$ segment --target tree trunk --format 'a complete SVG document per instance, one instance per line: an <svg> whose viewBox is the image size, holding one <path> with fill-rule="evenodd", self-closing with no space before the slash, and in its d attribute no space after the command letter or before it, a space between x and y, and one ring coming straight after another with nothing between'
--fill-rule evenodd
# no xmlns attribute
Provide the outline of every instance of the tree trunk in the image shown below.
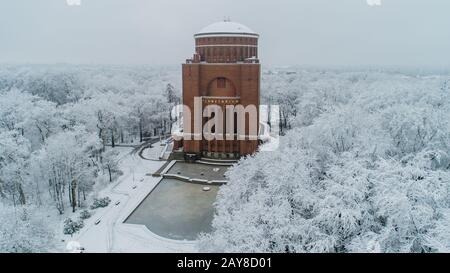
<svg viewBox="0 0 450 273"><path fill-rule="evenodd" d="M283 129L282 118L281 112L280 110L279 117L279 125L280 133L283 133Z"/></svg>
<svg viewBox="0 0 450 273"><path fill-rule="evenodd" d="M168 130L169 128L168 132L171 133L174 121L172 117L172 111L169 111L169 123L168 128L169 126Z"/></svg>
<svg viewBox="0 0 450 273"><path fill-rule="evenodd" d="M56 200L55 198L56 204L56 206L59 213L62 214L64 213L64 205L63 200L62 202L63 197L61 189L59 185L58 186L56 180L55 182L55 187L54 185L56 195L55 193Z"/></svg>
<svg viewBox="0 0 450 273"><path fill-rule="evenodd" d="M115 145L114 134L112 129L110 130L111 132L111 145L114 149Z"/></svg>
<svg viewBox="0 0 450 273"><path fill-rule="evenodd" d="M112 182L112 178L111 167L108 163L108 169L109 177L109 181Z"/></svg>
<svg viewBox="0 0 450 273"><path fill-rule="evenodd" d="M77 190L76 192L77 187L77 183L75 179L73 179L71 185L71 193L72 201L71 199L72 208L72 212L74 212L76 211L77 201Z"/></svg>
<svg viewBox="0 0 450 273"><path fill-rule="evenodd" d="M25 205L26 203L26 198L21 184L17 182L16 183L16 188L19 195L19 201L21 205Z"/></svg>
<svg viewBox="0 0 450 273"><path fill-rule="evenodd" d="M142 119L140 119L139 122L139 134L140 142L144 141L143 140L142 124Z"/></svg>
<svg viewBox="0 0 450 273"><path fill-rule="evenodd" d="M4 192L3 191L2 186L3 182L0 178L0 197L2 198L6 198L6 196Z"/></svg>
<svg viewBox="0 0 450 273"><path fill-rule="evenodd" d="M42 143L45 143L45 139L43 131L40 127L36 125L37 128L41 136Z"/></svg>
<svg viewBox="0 0 450 273"><path fill-rule="evenodd" d="M80 195L81 193L79 189L79 188L78 186L77 194L77 198L78 202L77 203L79 204L77 204L80 209L81 207L81 199Z"/></svg>

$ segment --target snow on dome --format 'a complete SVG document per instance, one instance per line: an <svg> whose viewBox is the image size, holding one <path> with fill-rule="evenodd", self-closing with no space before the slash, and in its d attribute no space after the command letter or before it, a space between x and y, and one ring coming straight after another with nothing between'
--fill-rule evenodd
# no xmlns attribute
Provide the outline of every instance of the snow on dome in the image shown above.
<svg viewBox="0 0 450 273"><path fill-rule="evenodd" d="M194 37L201 36L211 36L228 34L237 35L249 36L258 37L258 34L256 33L248 27L239 23L235 22L227 21L220 21L222 22L217 22L207 26L194 35L196 36Z"/></svg>

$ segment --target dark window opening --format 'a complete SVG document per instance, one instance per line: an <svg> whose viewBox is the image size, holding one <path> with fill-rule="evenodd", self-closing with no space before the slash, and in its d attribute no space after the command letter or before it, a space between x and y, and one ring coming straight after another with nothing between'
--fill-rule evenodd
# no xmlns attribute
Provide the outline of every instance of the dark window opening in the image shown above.
<svg viewBox="0 0 450 273"><path fill-rule="evenodd" d="M226 79L224 78L218 78L217 81L217 88L226 88Z"/></svg>

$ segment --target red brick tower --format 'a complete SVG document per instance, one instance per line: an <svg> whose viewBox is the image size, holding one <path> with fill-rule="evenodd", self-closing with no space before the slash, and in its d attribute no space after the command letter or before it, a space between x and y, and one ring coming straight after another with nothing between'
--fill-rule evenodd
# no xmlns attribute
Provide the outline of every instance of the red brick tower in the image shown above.
<svg viewBox="0 0 450 273"><path fill-rule="evenodd" d="M192 59L188 59L182 66L183 88L183 104L194 110L194 97L201 97L203 108L210 104L218 105L224 108L230 104L243 106L254 105L257 110L257 116L259 120L260 86L260 66L258 58L258 41L259 35L247 27L238 23L227 21L210 24L195 35L195 53ZM249 120L246 120L246 140L238 140L236 136L233 140L215 140L209 141L204 139L200 140L185 140L174 145L183 147L184 153L216 158L236 158L256 152L258 140L249 138ZM182 116L190 115L194 120L194 113L184 111ZM194 132L194 124L191 124L191 132ZM259 125L257 120L256 125L259 131ZM209 120L204 118L203 124Z"/></svg>

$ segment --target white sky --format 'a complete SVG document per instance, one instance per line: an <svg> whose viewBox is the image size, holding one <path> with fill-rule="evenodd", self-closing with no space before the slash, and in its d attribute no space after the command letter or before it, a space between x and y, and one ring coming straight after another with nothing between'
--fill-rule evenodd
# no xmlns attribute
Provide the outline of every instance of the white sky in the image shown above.
<svg viewBox="0 0 450 273"><path fill-rule="evenodd" d="M388 65L450 67L450 0L382 0L382 6L372 7L362 0L82 0L81 6L68 6L65 0L0 0L0 63L62 63L163 64L180 64L193 53L193 34L205 26L229 16L232 20L245 24L260 34L260 58L263 64L275 65Z"/></svg>

